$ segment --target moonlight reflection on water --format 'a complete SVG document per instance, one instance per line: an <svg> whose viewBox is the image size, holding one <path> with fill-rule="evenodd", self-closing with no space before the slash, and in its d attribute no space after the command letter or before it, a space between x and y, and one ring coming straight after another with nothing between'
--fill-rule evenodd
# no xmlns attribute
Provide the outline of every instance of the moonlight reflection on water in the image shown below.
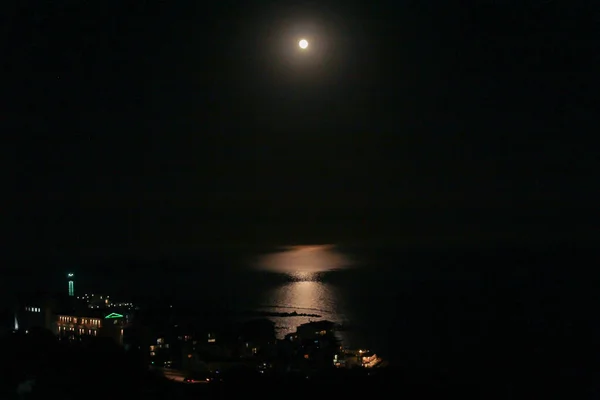
<svg viewBox="0 0 600 400"><path fill-rule="evenodd" d="M319 314L324 319L339 323L345 322L346 318L342 310L342 300L336 287L321 280L323 274L329 271L345 269L352 265L351 260L332 245L317 245L315 246L297 246L285 248L280 251L264 255L260 258L257 264L258 269L287 276L291 281L277 287L264 293L262 309L278 312L296 312L300 314ZM295 316L293 317L276 317L272 318L280 330L280 336L293 331L299 325L305 323L314 318Z"/></svg>
<svg viewBox="0 0 600 400"><path fill-rule="evenodd" d="M334 245L315 245L313 246L298 246L288 247L278 252L265 255L260 258L258 264L258 268L272 272L286 274L295 280L304 281L309 281L318 280L319 273L347 268L353 264L347 256L336 250Z"/></svg>

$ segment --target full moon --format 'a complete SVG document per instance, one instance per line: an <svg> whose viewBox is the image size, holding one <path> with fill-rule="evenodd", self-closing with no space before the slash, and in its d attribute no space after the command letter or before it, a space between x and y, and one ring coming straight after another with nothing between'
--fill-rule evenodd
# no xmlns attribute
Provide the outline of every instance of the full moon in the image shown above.
<svg viewBox="0 0 600 400"><path fill-rule="evenodd" d="M308 46L308 41L304 39L303 39L299 41L299 47L303 49L306 49Z"/></svg>

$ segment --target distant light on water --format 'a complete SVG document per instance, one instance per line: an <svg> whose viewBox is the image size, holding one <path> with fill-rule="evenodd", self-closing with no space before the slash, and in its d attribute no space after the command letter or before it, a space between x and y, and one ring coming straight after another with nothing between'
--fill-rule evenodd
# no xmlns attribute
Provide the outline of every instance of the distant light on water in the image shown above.
<svg viewBox="0 0 600 400"><path fill-rule="evenodd" d="M302 281L309 281L318 280L319 273L347 268L353 264L349 258L337 250L334 245L313 245L311 246L295 246L287 247L277 252L264 255L258 260L257 268L268 271L286 274L295 280Z"/></svg>

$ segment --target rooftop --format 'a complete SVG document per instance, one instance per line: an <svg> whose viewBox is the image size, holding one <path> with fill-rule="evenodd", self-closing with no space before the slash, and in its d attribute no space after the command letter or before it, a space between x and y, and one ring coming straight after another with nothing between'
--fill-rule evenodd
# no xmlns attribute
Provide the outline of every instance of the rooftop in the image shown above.
<svg viewBox="0 0 600 400"><path fill-rule="evenodd" d="M333 322L325 320L320 320L322 321L312 321L308 323L303 324L298 327L299 329L304 328L308 328L322 330L327 330L333 328L336 324Z"/></svg>

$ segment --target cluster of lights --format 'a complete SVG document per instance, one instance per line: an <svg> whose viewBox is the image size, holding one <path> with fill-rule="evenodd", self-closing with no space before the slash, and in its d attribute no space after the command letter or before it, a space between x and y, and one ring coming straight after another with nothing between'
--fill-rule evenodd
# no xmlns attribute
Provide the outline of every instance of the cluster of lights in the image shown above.
<svg viewBox="0 0 600 400"><path fill-rule="evenodd" d="M110 296L97 296L94 294L85 294L81 296L76 297L81 300L84 300L88 303L94 302L98 300L103 300L104 305L89 304L89 308L98 309L105 306L108 307L125 307L132 308L134 307L133 303L129 302L115 303L109 303Z"/></svg>
<svg viewBox="0 0 600 400"><path fill-rule="evenodd" d="M131 303L120 303L118 304L110 304L104 305L109 308L111 307L120 308L124 308L126 307L132 310L133 306ZM88 305L88 307L94 309L98 309L102 307L98 305L97 305Z"/></svg>
<svg viewBox="0 0 600 400"><path fill-rule="evenodd" d="M41 312L41 308L37 307L25 307L25 309L26 311L39 313Z"/></svg>
<svg viewBox="0 0 600 400"><path fill-rule="evenodd" d="M84 294L83 296L79 296L76 298L84 300L88 300L88 301L96 297L95 294ZM102 297L104 296L100 296L100 299L104 298ZM109 299L109 296L106 296L107 299Z"/></svg>

